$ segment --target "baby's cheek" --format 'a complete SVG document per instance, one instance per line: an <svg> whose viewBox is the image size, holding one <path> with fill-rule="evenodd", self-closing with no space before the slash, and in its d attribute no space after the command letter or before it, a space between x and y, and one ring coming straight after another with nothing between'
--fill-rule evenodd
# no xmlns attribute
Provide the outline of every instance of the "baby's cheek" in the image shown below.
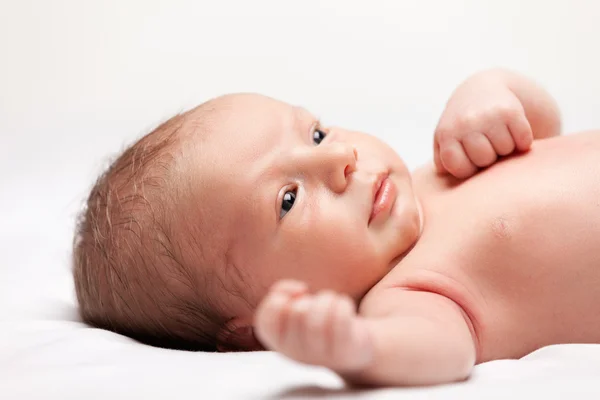
<svg viewBox="0 0 600 400"><path fill-rule="evenodd" d="M330 226L330 230L327 235L328 239L328 252L332 253L332 257L347 264L353 264L362 263L372 255L372 243L369 237L366 223L362 223L355 221L337 222L333 220Z"/></svg>

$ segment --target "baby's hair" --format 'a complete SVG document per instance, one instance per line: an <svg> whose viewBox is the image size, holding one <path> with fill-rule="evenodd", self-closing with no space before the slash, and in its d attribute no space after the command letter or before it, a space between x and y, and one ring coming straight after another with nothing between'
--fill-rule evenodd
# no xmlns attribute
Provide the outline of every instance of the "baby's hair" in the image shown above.
<svg viewBox="0 0 600 400"><path fill-rule="evenodd" d="M178 172L176 155L183 139L181 134L188 112L175 116L127 148L97 180L79 217L74 240L73 269L76 293L82 319L91 325L123 334L145 343L161 347L191 350L215 351L217 334L224 323L216 304L212 303L206 277L198 279L197 266L187 265L182 249L186 240L178 240L184 235L177 208L182 196L181 179ZM195 254L203 249L194 249Z"/></svg>

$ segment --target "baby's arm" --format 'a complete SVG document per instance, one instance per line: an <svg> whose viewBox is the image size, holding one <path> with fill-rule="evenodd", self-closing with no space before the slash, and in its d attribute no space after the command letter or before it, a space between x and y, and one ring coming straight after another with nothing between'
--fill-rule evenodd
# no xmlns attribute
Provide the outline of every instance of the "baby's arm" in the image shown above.
<svg viewBox="0 0 600 400"><path fill-rule="evenodd" d="M442 383L466 379L475 363L475 345L467 322L459 307L453 302L442 296L428 292L410 291L397 288L386 289L367 297L361 306L361 314L357 315L354 305L348 297L330 292L309 294L305 286L299 282L285 281L276 285L262 302L256 314L255 329L257 336L267 348L278 351L291 358L306 363L330 368L352 383L372 385L418 385Z"/></svg>
<svg viewBox="0 0 600 400"><path fill-rule="evenodd" d="M441 172L448 172L459 178L465 178L472 175L481 167L486 167L494 163L498 157L510 154L514 151L525 151L530 148L532 140L554 136L560 133L561 125L559 112L555 101L546 91L531 80L514 72L501 69L492 69L477 73L469 78L456 89L449 100L437 126L434 138L434 158L437 169Z"/></svg>

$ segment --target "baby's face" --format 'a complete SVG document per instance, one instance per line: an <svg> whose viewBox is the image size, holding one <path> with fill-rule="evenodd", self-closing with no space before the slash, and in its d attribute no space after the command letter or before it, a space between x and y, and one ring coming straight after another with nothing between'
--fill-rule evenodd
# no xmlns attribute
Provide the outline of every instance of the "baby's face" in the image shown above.
<svg viewBox="0 0 600 400"><path fill-rule="evenodd" d="M203 220L214 222L214 240L221 241L236 271L226 271L226 279L240 279L236 286L244 291L243 295L250 304L256 305L271 284L281 279L290 278L304 281L314 290L327 288L348 294L358 300L395 265L395 261L412 246L419 234L420 218L408 171L399 156L388 146L373 136L336 127L321 126L315 118L305 110L258 95L230 95L215 101L215 111L208 136L199 139L193 151L193 163L199 184L198 204ZM387 177L389 181L382 186L381 182Z"/></svg>

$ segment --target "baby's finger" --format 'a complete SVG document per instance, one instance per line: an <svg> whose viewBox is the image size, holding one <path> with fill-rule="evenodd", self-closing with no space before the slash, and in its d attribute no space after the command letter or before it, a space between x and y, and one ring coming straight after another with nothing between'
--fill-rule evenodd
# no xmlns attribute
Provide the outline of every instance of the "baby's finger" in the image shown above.
<svg viewBox="0 0 600 400"><path fill-rule="evenodd" d="M525 151L529 149L533 141L533 134L531 126L524 112L517 114L518 115L510 120L508 126L510 132L515 142L516 148L520 151Z"/></svg>
<svg viewBox="0 0 600 400"><path fill-rule="evenodd" d="M334 292L330 291L322 291L315 295L308 317L307 315L307 334L314 339L314 350L319 354L323 354L327 349L327 345L330 341L326 339L331 338L331 323L330 319L336 296Z"/></svg>
<svg viewBox="0 0 600 400"><path fill-rule="evenodd" d="M515 143L513 138L508 129L505 125L498 125L491 129L487 136L493 147L495 151L498 155L503 156L510 154L514 151L515 147Z"/></svg>
<svg viewBox="0 0 600 400"><path fill-rule="evenodd" d="M295 358L300 358L307 353L311 338L307 334L306 323L308 312L312 303L313 299L311 296L304 296L293 301L289 310L289 316L286 329L283 335L280 351L289 356Z"/></svg>
<svg viewBox="0 0 600 400"><path fill-rule="evenodd" d="M454 139L452 139L440 144L440 157L443 165L446 170L457 178L466 178L473 175L477 172L477 168L469 159L460 143Z"/></svg>
<svg viewBox="0 0 600 400"><path fill-rule="evenodd" d="M287 330L287 326L289 315L290 298L285 294L278 291L267 296L259 306L254 319L254 323L255 333L260 342L269 349L279 348L284 334Z"/></svg>
<svg viewBox="0 0 600 400"><path fill-rule="evenodd" d="M441 160L440 155L440 148L438 140L436 140L438 139L434 140L434 162L436 169L438 173L445 173L446 171Z"/></svg>
<svg viewBox="0 0 600 400"><path fill-rule="evenodd" d="M462 140L462 144L468 156L472 163L479 167L486 167L494 163L497 158L497 153L486 136L481 133L472 133L465 136Z"/></svg>

